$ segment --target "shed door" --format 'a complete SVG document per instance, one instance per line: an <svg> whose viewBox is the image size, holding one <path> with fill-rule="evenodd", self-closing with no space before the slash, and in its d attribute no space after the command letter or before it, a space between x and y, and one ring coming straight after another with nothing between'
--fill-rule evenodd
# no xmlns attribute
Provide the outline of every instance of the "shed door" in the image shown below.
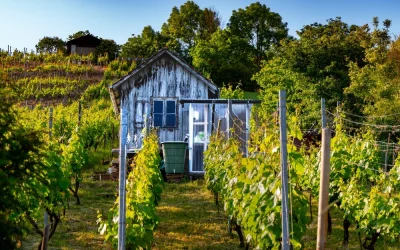
<svg viewBox="0 0 400 250"><path fill-rule="evenodd" d="M75 54L76 52L76 45L71 45L71 54Z"/></svg>
<svg viewBox="0 0 400 250"><path fill-rule="evenodd" d="M209 141L210 134L211 130L211 124L210 120L211 118L208 104L190 104L189 109L189 171L192 173L204 173L203 160L203 153L207 148Z"/></svg>

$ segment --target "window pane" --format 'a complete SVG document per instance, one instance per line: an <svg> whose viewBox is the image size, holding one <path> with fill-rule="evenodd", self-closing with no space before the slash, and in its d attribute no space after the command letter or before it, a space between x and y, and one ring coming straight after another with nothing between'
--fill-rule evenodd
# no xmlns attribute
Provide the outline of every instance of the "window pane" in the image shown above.
<svg viewBox="0 0 400 250"><path fill-rule="evenodd" d="M154 101L154 105L153 110L154 113L163 113L163 101Z"/></svg>
<svg viewBox="0 0 400 250"><path fill-rule="evenodd" d="M154 121L153 123L154 127L162 127L162 121L163 115L161 114L154 114Z"/></svg>
<svg viewBox="0 0 400 250"><path fill-rule="evenodd" d="M175 127L176 125L176 115L174 114L167 114L166 117L166 127Z"/></svg>
<svg viewBox="0 0 400 250"><path fill-rule="evenodd" d="M175 114L176 107L175 102L176 101L167 101L166 105L167 107L167 113L171 113Z"/></svg>

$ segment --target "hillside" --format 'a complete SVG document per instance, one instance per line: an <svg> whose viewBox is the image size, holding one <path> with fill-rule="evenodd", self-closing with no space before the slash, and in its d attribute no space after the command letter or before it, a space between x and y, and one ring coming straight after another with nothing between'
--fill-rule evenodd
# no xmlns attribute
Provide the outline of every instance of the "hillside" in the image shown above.
<svg viewBox="0 0 400 250"><path fill-rule="evenodd" d="M88 87L99 83L102 79L106 67L93 65L90 56L76 57L78 56L67 56L48 54L30 54L14 53L11 57L4 54L0 55L0 75L5 75L10 82L10 86L13 90L10 95L17 98L22 104L31 108L40 103L44 106L55 105L61 103L65 105L70 103L75 100L79 99Z"/></svg>

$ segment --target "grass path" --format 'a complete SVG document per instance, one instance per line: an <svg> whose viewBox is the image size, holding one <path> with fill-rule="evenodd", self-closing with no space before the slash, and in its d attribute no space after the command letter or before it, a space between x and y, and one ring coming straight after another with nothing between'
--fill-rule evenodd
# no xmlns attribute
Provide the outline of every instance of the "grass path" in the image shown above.
<svg viewBox="0 0 400 250"><path fill-rule="evenodd" d="M170 183L166 184L162 197L162 200L157 209L160 219L160 223L155 235L155 240L156 244L153 249L177 249L216 249L228 249L232 250L239 249L239 242L237 235L229 236L227 232L227 218L222 208L219 214L213 200L213 196L205 187L204 182L200 180L191 182L178 184Z"/></svg>
<svg viewBox="0 0 400 250"><path fill-rule="evenodd" d="M118 182L106 181L101 182L84 179L84 180L79 191L82 205L76 205L75 199L72 196L69 203L69 209L66 210L66 214L63 218L56 231L49 243L48 250L59 249L63 250L70 249L78 250L89 249L106 249L104 250L112 249L110 244L104 243L104 237L98 233L98 226L96 222L97 218L97 211L99 211L106 215L108 211L113 204L116 198ZM37 249L41 237L32 231L24 240L22 248L25 249ZM38 220L38 224L41 226L43 222Z"/></svg>
<svg viewBox="0 0 400 250"><path fill-rule="evenodd" d="M231 237L227 232L227 218L221 203L219 213L214 203L213 195L206 188L203 180L178 184L174 183L165 184L162 200L157 208L160 223L155 233L155 243L151 250L167 250L194 249L201 250L205 249L220 250L226 249L233 250L244 249L239 247L239 242L236 232ZM109 243L104 243L104 237L98 233L96 221L98 210L105 216L117 197L118 182L105 181L101 182L85 179L80 190L82 205L76 205L75 200L71 196L70 207L49 244L49 250L59 250L112 249ZM332 209L333 233L328 238L327 249L340 249L355 250L360 249L358 237L353 224L350 228L350 240L348 248L344 248L342 244L343 235L342 222L343 213L338 209ZM308 227L302 240L305 249L315 249L316 244L317 210L317 200L313 198L313 221ZM40 237L32 231L23 241L22 249L37 249ZM395 250L400 249L400 241L392 242L381 238L376 245L376 250ZM43 225L40 220L38 225Z"/></svg>

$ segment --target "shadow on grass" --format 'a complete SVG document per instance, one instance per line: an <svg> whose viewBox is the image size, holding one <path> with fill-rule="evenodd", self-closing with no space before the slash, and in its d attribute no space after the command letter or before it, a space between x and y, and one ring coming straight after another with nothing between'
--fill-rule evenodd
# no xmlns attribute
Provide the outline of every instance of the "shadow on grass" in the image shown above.
<svg viewBox="0 0 400 250"><path fill-rule="evenodd" d="M76 205L76 200L72 197L70 198L69 205L69 209L66 209L66 213L52 238L49 242L48 249L111 249L110 245L104 243L104 237L97 232L98 225L96 223L98 210L104 214L107 214L108 210L112 207L116 198L116 193L118 184L117 182L105 181L99 182L90 180L86 175L80 189L79 194L81 198L82 205ZM37 249L37 246L40 240L40 236L32 232L25 239L23 243L23 249Z"/></svg>
<svg viewBox="0 0 400 250"><path fill-rule="evenodd" d="M160 223L155 234L155 244L153 249L228 249L232 250L239 249L239 241L237 236L233 237L229 236L226 229L227 225L227 218L223 212L218 213L217 208L213 202L213 197L209 191L204 188L204 184L202 180L193 182L178 184L166 184L162 199L157 209L160 219Z"/></svg>

